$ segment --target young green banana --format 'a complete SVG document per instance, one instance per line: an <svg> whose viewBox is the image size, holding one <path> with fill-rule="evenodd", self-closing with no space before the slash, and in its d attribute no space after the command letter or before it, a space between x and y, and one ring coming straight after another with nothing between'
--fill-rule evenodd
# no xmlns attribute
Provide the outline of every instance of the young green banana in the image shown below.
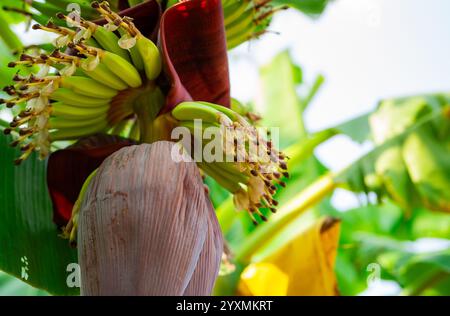
<svg viewBox="0 0 450 316"><path fill-rule="evenodd" d="M62 102L68 105L76 106L81 107L96 107L104 105L109 103L111 99L107 99L95 98L84 95L79 94L69 89L65 88L60 88L56 90L51 94L51 99Z"/></svg>
<svg viewBox="0 0 450 316"><path fill-rule="evenodd" d="M109 109L109 103L102 106L96 107L84 108L68 105L61 102L56 102L51 105L52 110L51 113L53 116L76 120L74 119L82 119L92 117L96 117L100 115L104 115Z"/></svg>
<svg viewBox="0 0 450 316"><path fill-rule="evenodd" d="M238 118L238 114L234 111L226 107L212 103L208 102L200 101L197 103L199 103L206 106L214 108L214 109L219 111L228 116L231 120L236 121Z"/></svg>
<svg viewBox="0 0 450 316"><path fill-rule="evenodd" d="M94 80L109 87L119 91L127 89L128 85L119 78L104 65L105 64L100 63L92 70L83 70L86 74Z"/></svg>
<svg viewBox="0 0 450 316"><path fill-rule="evenodd" d="M226 27L226 34L227 38L231 38L244 32L250 28L255 24L254 17L255 13L253 9L248 9L235 20Z"/></svg>
<svg viewBox="0 0 450 316"><path fill-rule="evenodd" d="M139 71L144 71L144 63L141 55L136 46L135 44L134 46L128 49L129 55L130 53L131 60L135 68ZM127 32L121 28L120 29L119 27L118 32L123 36L127 34Z"/></svg>
<svg viewBox="0 0 450 316"><path fill-rule="evenodd" d="M227 36L227 49L230 50L247 41L254 37L257 32L258 26L254 23L252 26L248 28L244 31L239 33L232 36Z"/></svg>
<svg viewBox="0 0 450 316"><path fill-rule="evenodd" d="M142 80L140 75L136 68L130 63L126 60L119 56L111 52L103 51L100 57L101 61L105 66L109 68L110 71L123 80L129 86L133 88L140 87L142 84Z"/></svg>
<svg viewBox="0 0 450 316"><path fill-rule="evenodd" d="M52 141L71 140L101 132L108 128L108 124L106 120L94 124L80 128L79 127L71 128L58 129L50 132L49 138Z"/></svg>
<svg viewBox="0 0 450 316"><path fill-rule="evenodd" d="M224 23L226 28L243 14L249 6L249 1L247 0L239 0L235 2L229 2L228 4L224 4L223 6L224 16Z"/></svg>
<svg viewBox="0 0 450 316"><path fill-rule="evenodd" d="M95 26L95 31L94 29L93 35L94 39L100 44L102 48L115 54L123 58L128 62L132 61L131 60L128 52L120 47L118 44L119 38L115 33L107 30L101 26Z"/></svg>
<svg viewBox="0 0 450 316"><path fill-rule="evenodd" d="M197 102L183 102L176 106L172 111L172 116L180 121L192 121L196 119L200 119L205 122L210 123L220 123L221 119L224 115L223 113L213 108Z"/></svg>
<svg viewBox="0 0 450 316"><path fill-rule="evenodd" d="M157 78L161 72L162 68L162 64L159 50L157 46L149 39L143 36L138 36L136 43L136 47L142 58L145 72L146 76L149 80L153 80Z"/></svg>
<svg viewBox="0 0 450 316"><path fill-rule="evenodd" d="M118 91L102 84L90 78L77 76L73 76L69 77L61 77L61 87L70 89L76 93L96 98L110 99L117 95Z"/></svg>
<svg viewBox="0 0 450 316"><path fill-rule="evenodd" d="M238 192L241 188L241 186L236 182L231 181L227 178L222 176L223 175L216 170L212 168L209 164L200 162L198 166L217 182L217 183L223 187L231 193L233 193Z"/></svg>
<svg viewBox="0 0 450 316"><path fill-rule="evenodd" d="M107 121L107 116L105 112L104 114L94 117L86 118L82 120L76 119L74 120L70 118L64 117L51 117L49 121L50 128L55 129L69 129L76 128L83 129L84 127L88 127L96 124L101 125L102 123Z"/></svg>
<svg viewBox="0 0 450 316"><path fill-rule="evenodd" d="M180 121L179 126L188 128L193 134L197 128L196 124L195 126L195 121L192 121L188 120L186 121ZM219 124L215 123L202 122L201 129L204 130L205 128L214 127L219 128L220 126Z"/></svg>

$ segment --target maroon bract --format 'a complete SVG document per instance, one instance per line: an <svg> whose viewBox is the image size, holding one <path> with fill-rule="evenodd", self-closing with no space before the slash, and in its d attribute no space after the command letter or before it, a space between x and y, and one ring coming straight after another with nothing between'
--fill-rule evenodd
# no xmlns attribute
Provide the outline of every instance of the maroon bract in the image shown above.
<svg viewBox="0 0 450 316"><path fill-rule="evenodd" d="M229 107L230 103L230 90L226 41L221 2L217 0L194 0L179 3L166 11L161 19L160 42L165 71L171 82L171 90L168 95L167 102L167 110L171 110L179 103L190 97L195 100L211 102Z"/></svg>
<svg viewBox="0 0 450 316"><path fill-rule="evenodd" d="M94 170L98 168L107 157L121 148L135 144L133 141L115 136L107 135L95 135L87 138L82 139L72 146L52 153L48 161L47 178L47 183L51 199L52 199L54 213L53 220L58 226L62 226L66 225L71 216L73 206L78 197L78 195L85 180Z"/></svg>

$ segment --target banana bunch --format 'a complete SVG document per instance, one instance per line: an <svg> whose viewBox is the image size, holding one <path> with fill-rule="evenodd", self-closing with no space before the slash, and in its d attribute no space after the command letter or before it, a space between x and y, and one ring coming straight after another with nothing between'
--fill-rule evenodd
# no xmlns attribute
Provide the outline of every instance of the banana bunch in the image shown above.
<svg viewBox="0 0 450 316"><path fill-rule="evenodd" d="M223 0L224 22L227 40L227 46L229 50L253 38L255 38L265 33L273 14L277 11L288 7L282 6L274 7L270 4L271 0Z"/></svg>
<svg viewBox="0 0 450 316"><path fill-rule="evenodd" d="M383 101L370 119L372 134L375 141L379 146L368 159L361 160L362 172L367 175L361 183L355 187L364 187L382 196L387 196L408 212L412 211L414 208L423 207L433 210L450 212L450 117L444 113L449 110L450 96L446 95L433 95L435 96L416 97L394 100Z"/></svg>
<svg viewBox="0 0 450 316"><path fill-rule="evenodd" d="M257 214L264 222L266 218L260 209L265 208L275 213L278 202L273 198L279 186L285 187L282 177L289 177L287 170L286 157L275 149L271 141L266 139L262 133L236 112L225 107L205 102L182 102L171 113L172 117L178 121L178 126L188 129L190 133L201 146L202 152L205 156L209 153L214 157L204 156L197 160L195 150L184 144L185 148L191 153L200 168L222 186L232 193L235 206L239 210L246 210L255 224L257 223L255 216ZM219 139L211 142L212 135Z"/></svg>
<svg viewBox="0 0 450 316"><path fill-rule="evenodd" d="M58 12L57 17L72 27L59 26L51 21L44 25L38 24L33 26L34 29L58 34L53 43L55 50L49 54L22 54L19 61L9 63L10 68L18 65L30 67L37 65L39 69L38 73L25 76L17 74L13 77L14 84L3 88L10 98L0 100L0 104L4 103L9 108L15 107L18 114L13 119L9 128L4 130L7 135L15 129L20 136L11 144L21 148L22 154L16 161L17 165L27 158L34 150L39 151L42 158L49 154L51 141L70 140L100 132L122 133L126 131L128 137L139 137L140 126L135 111L135 101L146 95L154 95L157 88L154 82L161 72L161 60L158 49L153 42L142 35L129 18L119 16L111 10L107 1L101 3L93 2L91 7L109 23L104 26L99 26L80 17L67 16Z"/></svg>

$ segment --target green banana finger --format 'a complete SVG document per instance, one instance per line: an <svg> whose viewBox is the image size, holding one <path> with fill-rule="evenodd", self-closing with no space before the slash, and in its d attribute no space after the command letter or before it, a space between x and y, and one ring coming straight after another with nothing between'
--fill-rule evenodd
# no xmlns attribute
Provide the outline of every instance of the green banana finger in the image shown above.
<svg viewBox="0 0 450 316"><path fill-rule="evenodd" d="M251 26L251 27L244 31L240 33L233 36L227 36L227 49L230 50L247 41L251 39L255 34L258 27L256 24L255 24Z"/></svg>
<svg viewBox="0 0 450 316"><path fill-rule="evenodd" d="M101 115L106 114L109 109L109 103L98 107L82 108L65 104L61 102L56 102L52 104L52 116L61 117L72 119L83 119L87 117L95 117Z"/></svg>
<svg viewBox="0 0 450 316"><path fill-rule="evenodd" d="M226 27L226 34L227 38L231 38L232 37L241 34L253 26L251 25L255 25L254 20L254 13L253 9L248 9L250 10L245 11L241 16Z"/></svg>
<svg viewBox="0 0 450 316"><path fill-rule="evenodd" d="M52 92L51 99L70 105L80 107L95 107L102 106L109 103L111 99L107 99L95 98L84 95L79 94L69 89L65 88L60 88Z"/></svg>
<svg viewBox="0 0 450 316"><path fill-rule="evenodd" d="M157 78L161 72L162 68L162 63L159 50L157 46L149 39L143 36L139 36L136 43L136 47L143 61L145 73L149 80L153 80Z"/></svg>
<svg viewBox="0 0 450 316"><path fill-rule="evenodd" d="M87 126L83 126L82 128L77 127L75 128L68 128L51 131L49 137L51 141L72 140L77 139L81 137L87 136L101 132L108 128L108 123L105 121L101 121L101 122Z"/></svg>
<svg viewBox="0 0 450 316"><path fill-rule="evenodd" d="M236 121L237 119L238 114L232 110L226 107L212 103L208 102L200 101L198 103L211 107L219 111L228 116L231 120Z"/></svg>
<svg viewBox="0 0 450 316"><path fill-rule="evenodd" d="M208 175L213 178L216 182L227 190L231 193L235 193L241 189L241 186L236 182L231 181L227 178L223 177L220 173L213 169L212 167L205 163L198 163L198 166Z"/></svg>
<svg viewBox="0 0 450 316"><path fill-rule="evenodd" d="M74 120L64 117L51 117L50 120L50 128L55 129L61 129L70 128L68 129L74 128L78 128L82 129L83 127L90 126L97 124L101 124L103 121L107 122L107 117L106 112L105 114L95 117L87 119L79 120L76 119Z"/></svg>
<svg viewBox="0 0 450 316"><path fill-rule="evenodd" d="M124 82L107 68L106 66L101 63L95 68L95 69L90 71L84 70L83 69L84 73L96 81L100 83L108 86L114 89L119 91L124 90L128 88L128 85Z"/></svg>
<svg viewBox="0 0 450 316"><path fill-rule="evenodd" d="M108 67L110 71L120 78L131 87L134 88L140 87L142 84L142 80L140 75L136 68L130 63L126 60L119 56L106 50L101 58L103 64Z"/></svg>
<svg viewBox="0 0 450 316"><path fill-rule="evenodd" d="M131 60L135 68L139 71L144 71L144 63L142 57L137 48L135 44L134 46L129 49L128 48L129 55L130 53ZM119 32L122 36L127 34L127 32L121 28L118 29Z"/></svg>
<svg viewBox="0 0 450 316"><path fill-rule="evenodd" d="M180 121L179 124L179 126L188 128L191 132L195 131L197 127L194 121ZM216 123L202 122L201 127L202 131L203 130L210 127L220 127L220 125Z"/></svg>
<svg viewBox="0 0 450 316"><path fill-rule="evenodd" d="M172 116L180 121L191 121L195 119L200 119L206 122L213 123L219 123L220 116L221 112L215 109L199 103L197 102L183 102L176 106L172 111Z"/></svg>
<svg viewBox="0 0 450 316"><path fill-rule="evenodd" d="M229 3L228 5L224 5L223 7L224 15L224 23L226 28L233 22L241 16L246 10L249 6L249 1L243 0L242 1L238 1L234 3Z"/></svg>
<svg viewBox="0 0 450 316"><path fill-rule="evenodd" d="M101 48L99 44L94 38L91 37L87 39L86 42L87 45L93 47L97 48Z"/></svg>
<svg viewBox="0 0 450 316"><path fill-rule="evenodd" d="M117 95L118 91L102 84L90 78L77 76L72 76L70 77L62 77L61 82L61 87L70 89L75 92L80 94L93 97L98 98L110 99Z"/></svg>
<svg viewBox="0 0 450 316"><path fill-rule="evenodd" d="M118 45L119 37L113 32L107 30L101 26L97 26L93 34L93 36L100 45L104 49L113 53L121 57L130 63L130 57L127 51L123 49Z"/></svg>
<svg viewBox="0 0 450 316"><path fill-rule="evenodd" d="M141 55L136 46L135 46L131 48L130 47L129 51L133 64L138 71L144 71L145 67L144 66L144 62Z"/></svg>

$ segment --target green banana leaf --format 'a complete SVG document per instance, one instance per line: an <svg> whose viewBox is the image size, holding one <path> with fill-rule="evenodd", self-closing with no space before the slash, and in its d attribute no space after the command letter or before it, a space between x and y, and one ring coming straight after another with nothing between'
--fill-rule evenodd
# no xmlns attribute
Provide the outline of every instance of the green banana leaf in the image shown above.
<svg viewBox="0 0 450 316"><path fill-rule="evenodd" d="M382 267L395 278L395 279L403 288L402 295L448 295L450 292L450 247L449 249L434 252L422 253L417 254L406 250L400 251L389 251L380 255L378 259Z"/></svg>
<svg viewBox="0 0 450 316"><path fill-rule="evenodd" d="M3 10L3 7L10 7L23 8L23 4L16 0L2 0L1 5L0 11L2 11L5 13L3 17L8 24L17 24L23 22L24 22L28 19L25 16L19 13L6 11Z"/></svg>
<svg viewBox="0 0 450 316"><path fill-rule="evenodd" d="M16 278L5 273L0 272L0 296L46 296L49 294L42 290L33 287L23 282Z"/></svg>
<svg viewBox="0 0 450 316"><path fill-rule="evenodd" d="M360 233L354 237L360 247L359 252L364 254L366 262L370 261L375 262L381 266L381 277L384 279L389 279L397 281L402 288L402 295L449 295L450 291L450 247L438 251L418 252L411 250L411 241L401 242L388 237L383 237L368 233Z"/></svg>
<svg viewBox="0 0 450 316"><path fill-rule="evenodd" d="M305 137L306 134L302 117L302 103L297 93L297 88L301 81L301 71L299 67L294 64L288 52L284 51L276 56L270 63L260 69L261 92L260 101L255 103L257 111L261 113L263 118L262 125L268 127L280 128L279 132L280 148L284 148Z"/></svg>
<svg viewBox="0 0 450 316"><path fill-rule="evenodd" d="M346 122L344 122L336 126L329 129L337 134L341 134L345 135L349 137L354 141L361 144L366 141L370 139L370 130L369 121L370 113L367 113L352 119Z"/></svg>
<svg viewBox="0 0 450 316"><path fill-rule="evenodd" d="M338 182L349 186L352 190L360 192L375 192L380 200L384 197L388 197L397 203L408 213L417 208L424 208L440 211L450 211L450 146L450 122L445 113L449 98L447 94L431 95L382 101L377 110L370 116L371 136L377 146L370 152L336 177Z"/></svg>
<svg viewBox="0 0 450 316"><path fill-rule="evenodd" d="M46 161L40 161L34 154L19 167L13 165L13 161L19 154L19 150L9 147L10 137L0 137L0 182L0 269L16 277L33 286L47 291L52 294L61 295L76 295L80 290L76 287L71 287L74 269L71 263L77 263L77 255L76 250L70 248L67 242L59 237L57 228L52 221L52 209L46 185Z"/></svg>
<svg viewBox="0 0 450 316"><path fill-rule="evenodd" d="M1 87L10 83L15 72L15 70L11 68L6 67L8 63L14 59L12 54L11 54L10 50L4 43L0 41L0 65L1 69L0 74L0 83Z"/></svg>
<svg viewBox="0 0 450 316"><path fill-rule="evenodd" d="M325 210L325 215L342 217L339 249L335 269L338 281L339 289L342 295L357 295L366 289L368 285L368 278L373 271L368 268L374 263L380 266L381 278L395 281L401 285L405 294L413 294L407 289L413 289L415 281L420 275L424 275L424 271L417 271L409 277L413 270L401 271L402 265L408 263L401 257L416 258L410 263L428 265L429 255L433 258L434 254L412 254L407 251L415 240L432 237L439 238L448 238L450 227L450 217L444 214L431 212L424 209L417 210L411 217L406 217L401 208L392 202L388 201L381 205L368 205L343 212L339 212L331 209ZM439 282L433 286L433 291L444 290ZM427 280L434 280L431 274ZM450 293L447 287L446 294Z"/></svg>

